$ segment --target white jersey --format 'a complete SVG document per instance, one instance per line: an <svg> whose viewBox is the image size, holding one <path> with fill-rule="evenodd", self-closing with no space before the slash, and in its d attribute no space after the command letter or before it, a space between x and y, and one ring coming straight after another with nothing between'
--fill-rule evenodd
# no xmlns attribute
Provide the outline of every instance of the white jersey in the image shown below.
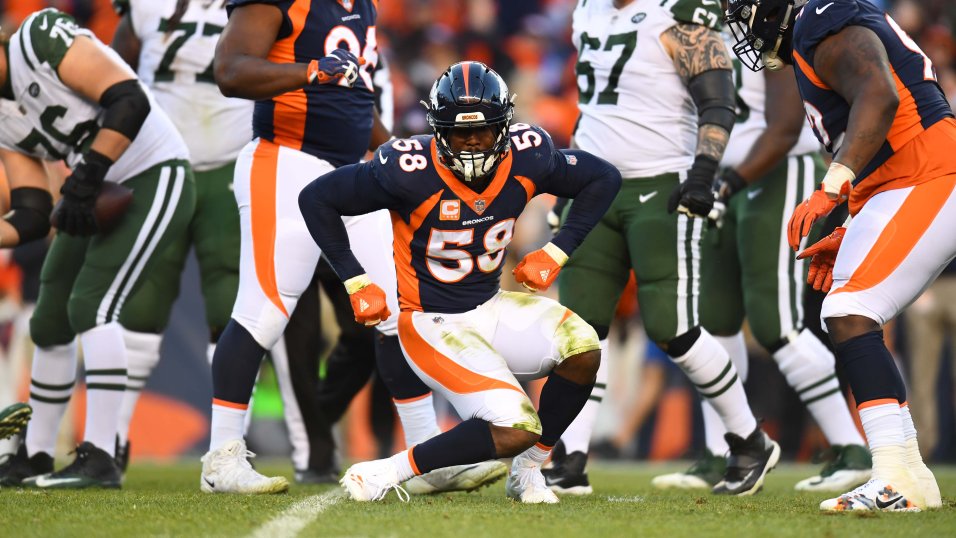
<svg viewBox="0 0 956 538"><path fill-rule="evenodd" d="M573 13L572 36L579 55L576 68L581 116L574 135L577 146L607 160L616 166L625 178L646 177L689 169L693 162L697 143L698 121L696 107L660 39L661 34L679 22L696 23L717 29L720 19L719 2L714 0L636 0L621 9L615 9L612 0L582 0Z"/></svg>
<svg viewBox="0 0 956 538"><path fill-rule="evenodd" d="M63 159L72 169L98 133L104 111L100 105L89 101L66 86L59 79L57 68L76 37L84 36L92 40L106 54L114 58L118 65L127 65L114 51L103 44L87 30L78 27L72 17L49 7L30 16L10 38L8 73L13 98L33 128L28 136L15 144L19 151L33 155L44 153L56 159ZM106 177L106 181L121 182L159 163L174 159L188 159L188 150L172 123L156 104L148 90L144 88L150 100L152 108L135 140L110 168Z"/></svg>
<svg viewBox="0 0 956 538"><path fill-rule="evenodd" d="M37 159L54 161L60 159L48 145L42 143L30 144L30 136L34 129L29 119L20 105L13 101L0 98L0 124L2 128L0 132L0 148L18 152Z"/></svg>
<svg viewBox="0 0 956 538"><path fill-rule="evenodd" d="M170 18L175 12L177 0L114 0L114 4L120 12L129 14L133 30L141 42L141 50L137 69L139 78L151 88L159 104L170 117L184 138L190 151L192 166L198 171L213 169L235 161L240 150L252 137L252 114L254 103L249 100L223 97L213 78L213 58L219 37L228 20L223 1L191 1L175 29L170 27Z"/></svg>
<svg viewBox="0 0 956 538"><path fill-rule="evenodd" d="M737 90L736 104L737 110L736 122L729 139L728 145L721 161L722 167L738 167L744 160L757 138L767 127L765 112L766 108L765 72L754 72L743 67L735 55L733 60L735 86ZM803 122L803 128L796 144L787 155L793 156L819 151L820 147L808 122ZM733 43L725 33L724 37L728 47Z"/></svg>

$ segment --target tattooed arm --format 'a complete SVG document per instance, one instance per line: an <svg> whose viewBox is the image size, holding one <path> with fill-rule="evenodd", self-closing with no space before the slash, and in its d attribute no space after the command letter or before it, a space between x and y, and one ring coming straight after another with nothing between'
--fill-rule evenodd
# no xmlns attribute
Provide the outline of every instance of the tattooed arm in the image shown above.
<svg viewBox="0 0 956 538"><path fill-rule="evenodd" d="M697 24L679 23L661 34L661 41L672 59L679 75L691 93L699 108L700 122L696 154L709 157L719 162L725 150L733 124L735 107L731 60L719 32ZM730 111L730 122L727 115L721 114L713 118L707 117L702 105Z"/></svg>

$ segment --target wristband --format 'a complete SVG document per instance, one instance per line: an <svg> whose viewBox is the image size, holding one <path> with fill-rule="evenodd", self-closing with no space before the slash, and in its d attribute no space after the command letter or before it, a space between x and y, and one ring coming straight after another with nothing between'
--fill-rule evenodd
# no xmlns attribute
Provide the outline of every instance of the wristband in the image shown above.
<svg viewBox="0 0 956 538"><path fill-rule="evenodd" d="M351 295L372 284L370 277L366 274L362 274L348 279L342 284L344 284L348 294Z"/></svg>
<svg viewBox="0 0 956 538"><path fill-rule="evenodd" d="M844 183L850 183L852 189L852 183L856 176L854 172L848 167L835 161L832 161L822 182L822 187L825 193L832 198L839 197Z"/></svg>
<svg viewBox="0 0 956 538"><path fill-rule="evenodd" d="M555 245L553 243L549 242L541 249L546 253L560 266L562 266L568 262L569 256L565 252Z"/></svg>

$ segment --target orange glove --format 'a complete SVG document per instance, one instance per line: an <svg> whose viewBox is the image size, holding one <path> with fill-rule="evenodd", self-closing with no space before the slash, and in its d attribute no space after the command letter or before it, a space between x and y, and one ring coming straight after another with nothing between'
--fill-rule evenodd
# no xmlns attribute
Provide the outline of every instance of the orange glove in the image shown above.
<svg viewBox="0 0 956 538"><path fill-rule="evenodd" d="M532 292L547 290L555 280L562 267L568 261L568 256L558 247L549 242L543 248L527 254L516 266L513 271L516 281Z"/></svg>
<svg viewBox="0 0 956 538"><path fill-rule="evenodd" d="M846 228L841 226L835 229L831 234L799 253L797 259L811 258L807 279L807 283L817 291L827 292L831 289L833 280L833 268L836 256L845 234Z"/></svg>
<svg viewBox="0 0 956 538"><path fill-rule="evenodd" d="M388 308L384 291L370 280L366 273L345 281L345 285L349 295L356 322L369 326L374 326L390 317L391 313Z"/></svg>
<svg viewBox="0 0 956 538"><path fill-rule="evenodd" d="M813 224L821 218L826 216L838 205L848 200L849 195L855 175L851 169L835 161L830 166L819 190L815 191L809 198L795 208L788 225L788 243L794 251L798 250L801 239L809 234Z"/></svg>

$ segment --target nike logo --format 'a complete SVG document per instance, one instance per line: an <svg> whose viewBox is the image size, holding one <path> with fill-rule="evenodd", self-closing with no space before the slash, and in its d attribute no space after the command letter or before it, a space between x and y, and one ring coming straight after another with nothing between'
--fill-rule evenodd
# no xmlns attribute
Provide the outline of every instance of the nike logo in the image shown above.
<svg viewBox="0 0 956 538"><path fill-rule="evenodd" d="M747 192L747 196L748 200L752 200L753 199L762 193L763 188L761 188L757 189L751 190Z"/></svg>
<svg viewBox="0 0 956 538"><path fill-rule="evenodd" d="M80 483L83 479L79 478L53 478L48 475L42 475L37 477L35 483L37 487L42 488Z"/></svg>
<svg viewBox="0 0 956 538"><path fill-rule="evenodd" d="M717 0L701 0L701 5L706 6L716 5L718 4Z"/></svg>
<svg viewBox="0 0 956 538"><path fill-rule="evenodd" d="M380 151L379 155L379 159L380 161L383 165L387 163L388 157L385 157Z"/></svg>
<svg viewBox="0 0 956 538"><path fill-rule="evenodd" d="M639 195L639 201L642 205L643 204L652 198L657 195L658 191L653 191L653 192L646 194Z"/></svg>
<svg viewBox="0 0 956 538"><path fill-rule="evenodd" d="M817 15L821 15L824 11L834 4L834 2L830 2L830 3L826 5L821 7L817 7L815 11Z"/></svg>
<svg viewBox="0 0 956 538"><path fill-rule="evenodd" d="M46 16L45 15L41 21L41 23L39 29L42 30L46 30L48 27L48 21Z"/></svg>
<svg viewBox="0 0 956 538"><path fill-rule="evenodd" d="M202 478L205 482L210 488L215 489L215 483L204 476Z"/></svg>
<svg viewBox="0 0 956 538"><path fill-rule="evenodd" d="M903 499L903 495L899 495L895 497L886 501L882 501L879 497L875 501L878 508L883 509L890 507L899 501Z"/></svg>

